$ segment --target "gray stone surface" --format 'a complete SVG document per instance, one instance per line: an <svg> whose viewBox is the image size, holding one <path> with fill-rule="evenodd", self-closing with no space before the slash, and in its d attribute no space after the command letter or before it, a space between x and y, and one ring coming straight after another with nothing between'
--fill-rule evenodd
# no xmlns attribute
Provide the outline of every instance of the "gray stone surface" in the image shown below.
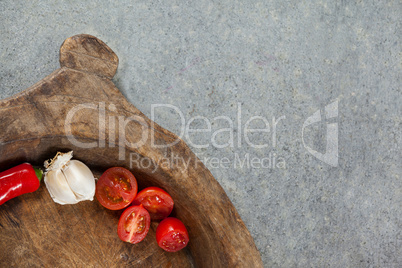
<svg viewBox="0 0 402 268"><path fill-rule="evenodd" d="M186 123L196 116L205 116L211 123L212 133L192 133L184 138L204 162L228 194L254 238L266 267L402 267L401 206L402 202L401 167L401 77L402 70L401 27L402 5L400 1L214 1L120 1L113 4L109 1L71 1L62 3L51 1L1 1L0 5L0 98L9 97L33 84L58 67L58 48L67 37L81 33L93 34L106 42L120 57L120 65L114 81L129 101L150 117L152 104L170 104L181 110ZM338 124L339 162L335 168L312 156L302 144L302 125L308 117L335 100L339 101L338 116L327 121ZM326 117L321 113L322 121L306 127L304 134L305 145L322 153L326 149ZM250 146L244 138L245 122L253 116L259 116L268 120L271 132L247 134L253 144L268 144L264 149ZM155 109L154 121L179 135L181 130L180 115L167 108ZM211 134L230 126L230 122L216 116L226 116L233 121L233 147L217 148L230 140L230 131ZM251 158L263 159L264 168L257 164L240 166L238 160L243 160L247 155ZM261 118L250 123L250 128L265 127ZM191 128L205 128L206 122L199 120L192 123ZM277 123L274 139L272 120L286 116ZM229 162L218 168L212 157L221 160ZM237 122L239 104L242 112L242 125ZM208 148L195 148L195 144L207 144ZM282 164L273 165L274 158Z"/></svg>

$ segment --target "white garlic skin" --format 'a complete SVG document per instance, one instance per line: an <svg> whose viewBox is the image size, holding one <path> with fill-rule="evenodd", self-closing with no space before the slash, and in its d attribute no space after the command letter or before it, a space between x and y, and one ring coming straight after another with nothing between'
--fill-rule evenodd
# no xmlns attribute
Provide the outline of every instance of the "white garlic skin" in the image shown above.
<svg viewBox="0 0 402 268"><path fill-rule="evenodd" d="M47 170L44 177L45 184L54 202L64 205L65 204L74 204L86 200L93 200L95 193L95 179L90 169L83 163L77 160L70 160L72 157L72 151L67 153L58 153L54 159L50 163L45 161L45 166Z"/></svg>
<svg viewBox="0 0 402 268"><path fill-rule="evenodd" d="M66 204L73 204L78 203L77 198L69 186L63 173L61 170L50 170L45 176L44 181L50 195L55 202L63 205Z"/></svg>
<svg viewBox="0 0 402 268"><path fill-rule="evenodd" d="M91 200L92 202L95 192L95 179L90 169L84 164L80 161L76 160L70 160L67 164L62 170L66 178L67 182L71 189L77 197L79 201L86 200Z"/></svg>

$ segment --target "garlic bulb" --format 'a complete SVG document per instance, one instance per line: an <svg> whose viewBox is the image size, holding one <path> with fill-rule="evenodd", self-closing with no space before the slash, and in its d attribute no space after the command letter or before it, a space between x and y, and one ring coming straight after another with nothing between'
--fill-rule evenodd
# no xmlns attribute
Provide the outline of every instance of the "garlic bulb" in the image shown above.
<svg viewBox="0 0 402 268"><path fill-rule="evenodd" d="M46 170L44 177L44 181L49 193L54 201L55 202L63 205L66 204L74 204L84 200L91 200L92 202L95 192L95 179L90 169L83 163L77 160L71 160L73 151L66 153L60 153L59 151L53 159L44 163Z"/></svg>

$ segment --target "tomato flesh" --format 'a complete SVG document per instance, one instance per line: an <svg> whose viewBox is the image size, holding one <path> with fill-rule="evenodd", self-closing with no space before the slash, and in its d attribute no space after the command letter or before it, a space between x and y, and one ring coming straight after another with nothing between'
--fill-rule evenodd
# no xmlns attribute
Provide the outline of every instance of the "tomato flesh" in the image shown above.
<svg viewBox="0 0 402 268"><path fill-rule="evenodd" d="M187 243L184 235L180 233L172 232L172 233L162 239L162 248L168 251L173 251L173 252L181 249L182 247L180 246L184 245L185 247L186 243Z"/></svg>
<svg viewBox="0 0 402 268"><path fill-rule="evenodd" d="M118 210L127 207L134 199L137 193L138 185L137 187L137 182L133 174L128 170L124 168L120 167L113 167L105 171L99 179L96 186L96 196L99 202L105 207L112 210Z"/></svg>
<svg viewBox="0 0 402 268"><path fill-rule="evenodd" d="M173 210L174 202L170 195L162 189L157 187L148 187L139 192L135 199L134 198L133 204L137 205L142 204L146 210L147 209L150 214L152 220L161 220L169 216L172 210Z"/></svg>
<svg viewBox="0 0 402 268"><path fill-rule="evenodd" d="M126 209L121 216L118 225L118 236L122 241L127 242L134 244L141 242L146 236L149 230L150 226L150 217L148 212L144 209L142 205L137 206L131 206Z"/></svg>
<svg viewBox="0 0 402 268"><path fill-rule="evenodd" d="M171 252L175 252L180 250L187 246L189 240L189 236L186 228L182 222L174 217L169 217L160 222L156 230L156 236L157 242L160 247L166 251Z"/></svg>

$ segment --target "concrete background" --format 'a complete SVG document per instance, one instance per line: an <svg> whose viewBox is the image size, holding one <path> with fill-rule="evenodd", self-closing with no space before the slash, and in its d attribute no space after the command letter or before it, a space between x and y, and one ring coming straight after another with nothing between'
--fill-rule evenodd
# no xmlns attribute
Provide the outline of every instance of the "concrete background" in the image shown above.
<svg viewBox="0 0 402 268"><path fill-rule="evenodd" d="M171 104L182 112L186 123L196 116L204 116L210 121L212 132L232 127L234 140L233 147L217 148L230 140L230 131L222 131L212 138L212 133L196 133L184 138L204 162L228 194L254 238L266 267L402 267L401 206L402 202L401 165L401 76L402 67L401 28L402 5L400 1L214 1L121 1L114 3L107 1L68 1L18 1L0 0L0 98L6 98L27 88L59 67L58 48L67 37L81 33L92 34L106 42L121 59L114 82L130 102L151 118L151 104ZM338 116L328 121L338 124L339 162L335 168L313 157L303 145L301 132L304 121L315 112L335 100L339 101ZM306 128L304 138L306 145L321 153L326 151L326 120ZM238 144L238 133L244 133L245 122L253 116L265 118L270 125L270 132L248 134L253 144L267 144L266 148L256 148L247 144L243 136ZM154 121L180 135L181 123L178 113L165 107L155 110ZM242 168L239 164L246 157L264 159L264 167L245 163ZM251 122L249 128L264 128L264 122L261 118ZM192 127L206 128L206 121L197 120ZM274 138L272 120L285 116L277 125ZM242 126L237 124L238 108L241 104ZM226 157L229 163L219 167L216 163ZM227 120L216 118L225 115L233 121L233 128ZM195 148L194 144L207 144L207 148ZM282 162L278 167L273 161Z"/></svg>

